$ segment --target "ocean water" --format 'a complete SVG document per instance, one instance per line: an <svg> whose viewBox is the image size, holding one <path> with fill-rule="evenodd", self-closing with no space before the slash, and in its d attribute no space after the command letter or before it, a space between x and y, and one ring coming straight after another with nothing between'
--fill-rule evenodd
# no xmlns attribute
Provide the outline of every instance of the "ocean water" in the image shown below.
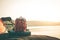
<svg viewBox="0 0 60 40"><path fill-rule="evenodd" d="M60 39L60 26L28 26L27 29L29 29L31 31L31 35L46 35L58 38Z"/></svg>

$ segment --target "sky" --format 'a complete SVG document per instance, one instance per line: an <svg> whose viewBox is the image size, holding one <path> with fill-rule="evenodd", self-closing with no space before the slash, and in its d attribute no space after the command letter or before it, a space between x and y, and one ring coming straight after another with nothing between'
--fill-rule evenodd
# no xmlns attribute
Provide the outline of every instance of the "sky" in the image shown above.
<svg viewBox="0 0 60 40"><path fill-rule="evenodd" d="M1 17L5 16L3 17L8 16L12 17L12 19L15 19L21 16L27 19L28 21L31 20L45 21L56 21L54 22L59 21L60 23L60 0L0 0L0 9L1 7L0 11L1 9L0 13L0 17Z"/></svg>

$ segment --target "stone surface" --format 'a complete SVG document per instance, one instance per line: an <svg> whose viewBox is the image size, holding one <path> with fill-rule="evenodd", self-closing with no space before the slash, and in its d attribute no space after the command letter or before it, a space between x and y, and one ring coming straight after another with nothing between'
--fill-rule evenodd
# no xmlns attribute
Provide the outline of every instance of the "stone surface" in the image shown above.
<svg viewBox="0 0 60 40"><path fill-rule="evenodd" d="M21 37L11 38L3 39L6 40L60 40L60 39L48 36L42 35L33 35L29 36L27 36ZM1 39L0 38L0 40L1 40Z"/></svg>

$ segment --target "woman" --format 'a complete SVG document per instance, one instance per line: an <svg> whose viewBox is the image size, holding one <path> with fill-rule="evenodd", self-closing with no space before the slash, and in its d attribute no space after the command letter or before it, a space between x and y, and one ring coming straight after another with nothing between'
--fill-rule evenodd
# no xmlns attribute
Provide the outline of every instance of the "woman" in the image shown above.
<svg viewBox="0 0 60 40"><path fill-rule="evenodd" d="M24 31L25 33L27 25L26 23L26 19L25 19L22 17L18 18L15 20L15 32L20 32Z"/></svg>

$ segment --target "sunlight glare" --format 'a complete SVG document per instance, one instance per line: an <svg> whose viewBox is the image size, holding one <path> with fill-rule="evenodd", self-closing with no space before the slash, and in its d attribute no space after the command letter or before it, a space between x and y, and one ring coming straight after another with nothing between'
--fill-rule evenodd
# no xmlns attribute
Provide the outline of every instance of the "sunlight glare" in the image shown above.
<svg viewBox="0 0 60 40"><path fill-rule="evenodd" d="M10 16L14 19L21 16L25 17L28 21L31 20L37 20L41 21L39 20L46 21L60 21L60 0L19 0L11 1L13 0L9 0L5 1L1 1L2 5L1 3L1 10L2 8L0 17L3 16Z"/></svg>

